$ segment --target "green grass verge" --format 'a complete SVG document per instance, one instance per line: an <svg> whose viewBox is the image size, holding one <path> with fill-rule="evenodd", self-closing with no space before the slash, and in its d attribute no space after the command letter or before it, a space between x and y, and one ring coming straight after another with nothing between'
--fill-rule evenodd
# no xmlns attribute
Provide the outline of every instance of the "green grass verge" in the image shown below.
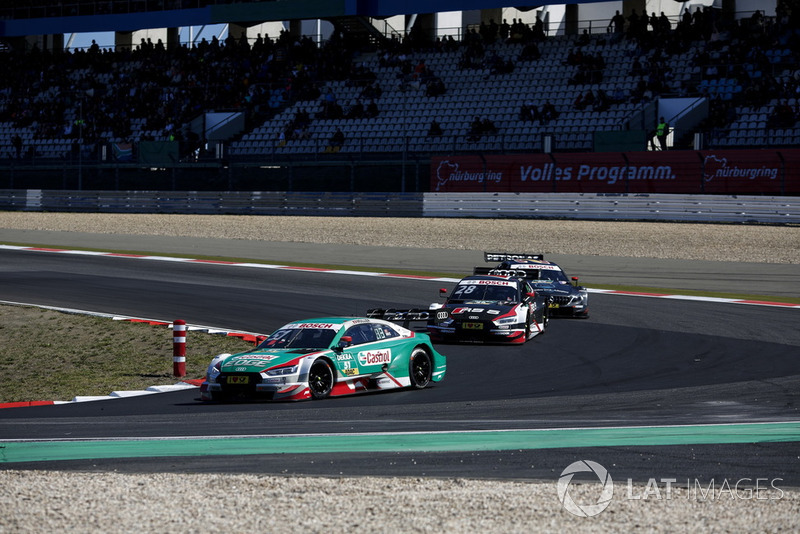
<svg viewBox="0 0 800 534"><path fill-rule="evenodd" d="M173 376L173 357L172 331L169 327L115 320L26 306L0 305L0 337L2 345L0 402L54 401L70 401L76 396L107 395L114 391L145 389L149 386L175 384L180 380ZM249 351L254 345L237 337L191 331L187 333L186 354L186 378L200 378L204 376L207 365L216 353Z"/></svg>

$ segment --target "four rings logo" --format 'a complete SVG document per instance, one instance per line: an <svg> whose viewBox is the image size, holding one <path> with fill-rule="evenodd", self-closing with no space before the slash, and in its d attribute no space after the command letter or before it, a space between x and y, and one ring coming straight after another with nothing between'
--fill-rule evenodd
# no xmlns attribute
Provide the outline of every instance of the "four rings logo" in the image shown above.
<svg viewBox="0 0 800 534"><path fill-rule="evenodd" d="M573 515L580 517L591 517L599 514L608 507L613 497L613 481L610 475L602 465L589 460L582 460L570 464L561 474L557 484L557 492L562 506ZM602 486L600 494L594 503L576 503L569 492L571 482L575 474L584 472L594 473L597 477Z"/></svg>
<svg viewBox="0 0 800 534"><path fill-rule="evenodd" d="M503 276L514 277L518 277L523 278L527 276L527 271L523 270L513 269L493 269L489 271L489 275Z"/></svg>

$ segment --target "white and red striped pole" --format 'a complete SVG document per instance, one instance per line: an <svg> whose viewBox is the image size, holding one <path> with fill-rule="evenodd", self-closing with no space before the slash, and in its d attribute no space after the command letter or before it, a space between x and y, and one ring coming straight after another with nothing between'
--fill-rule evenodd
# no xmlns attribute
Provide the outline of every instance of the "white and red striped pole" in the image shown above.
<svg viewBox="0 0 800 534"><path fill-rule="evenodd" d="M175 320L173 323L173 373L174 377L184 377L186 374L185 367L186 357L185 359L186 349L186 324L184 320Z"/></svg>

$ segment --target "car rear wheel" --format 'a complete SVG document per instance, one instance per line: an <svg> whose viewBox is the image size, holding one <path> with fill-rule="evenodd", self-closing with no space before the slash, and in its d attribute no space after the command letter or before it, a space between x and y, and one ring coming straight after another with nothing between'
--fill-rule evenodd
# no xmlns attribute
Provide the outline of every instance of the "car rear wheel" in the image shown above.
<svg viewBox="0 0 800 534"><path fill-rule="evenodd" d="M329 363L326 360L320 359L313 363L309 371L309 376L308 380L310 392L313 399L323 399L329 396L334 384L334 376L333 371Z"/></svg>
<svg viewBox="0 0 800 534"><path fill-rule="evenodd" d="M411 355L409 363L409 374L411 386L417 389L423 389L430 383L432 375L432 362L429 354L423 348L415 348Z"/></svg>

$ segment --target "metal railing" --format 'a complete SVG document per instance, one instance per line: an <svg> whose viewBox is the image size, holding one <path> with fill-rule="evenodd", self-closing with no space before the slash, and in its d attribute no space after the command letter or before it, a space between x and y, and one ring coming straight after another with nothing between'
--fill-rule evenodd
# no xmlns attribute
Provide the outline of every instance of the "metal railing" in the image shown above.
<svg viewBox="0 0 800 534"><path fill-rule="evenodd" d="M14 211L137 213L243 214L252 215L295 215L365 217L440 217L611 220L646 220L695 222L795 224L800 223L800 197L680 195L622 195L566 193L352 193L261 191L226 192L220 191L73 191L29 190L0 190L0 209Z"/></svg>

